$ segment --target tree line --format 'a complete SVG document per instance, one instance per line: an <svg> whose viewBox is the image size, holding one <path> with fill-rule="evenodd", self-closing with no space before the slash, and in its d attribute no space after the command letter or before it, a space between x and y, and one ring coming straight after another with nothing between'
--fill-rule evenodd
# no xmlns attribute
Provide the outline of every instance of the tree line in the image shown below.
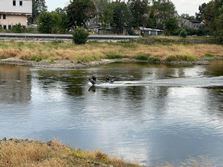
<svg viewBox="0 0 223 167"><path fill-rule="evenodd" d="M55 11L49 12L45 9L44 3L39 3L41 1L44 2L44 0L34 0L39 4L35 5L34 12L33 21L37 23L39 31L43 33L63 33L69 31L78 27L82 27L87 28L90 24L94 24L99 26L103 29L110 29L112 32L120 34L124 32L124 31L129 34L134 34L134 29L138 29L140 26L154 28L165 30L165 34L172 34L176 32L179 27L178 26L177 13L174 4L169 0L132 0L124 1L118 0L114 1L108 0L71 0L69 5L62 9L60 8L56 9Z"/></svg>
<svg viewBox="0 0 223 167"><path fill-rule="evenodd" d="M198 20L203 21L205 25L205 29L207 30L208 34L210 34L218 37L222 39L223 41L223 0L213 0L207 3L203 3L203 4L199 6L199 13L196 14Z"/></svg>
<svg viewBox="0 0 223 167"><path fill-rule="evenodd" d="M56 10L49 12L46 5L45 0L33 0L33 14L29 21L31 23L37 24L38 31L42 33L66 33L72 31L78 27L88 28L91 24L99 27L102 29L108 29L114 33L121 34L124 32L131 35L140 27L146 27L164 30L165 35L177 35L181 34L196 35L213 35L223 39L223 0L213 0L207 3L204 3L199 6L199 12L192 16L185 14L179 16L176 11L174 4L169 0L97 0L70 0L70 2L65 8L57 8ZM185 19L191 21L196 20L204 24L199 29L195 30L180 26L178 21L181 19ZM21 27L17 25L14 29L19 31Z"/></svg>

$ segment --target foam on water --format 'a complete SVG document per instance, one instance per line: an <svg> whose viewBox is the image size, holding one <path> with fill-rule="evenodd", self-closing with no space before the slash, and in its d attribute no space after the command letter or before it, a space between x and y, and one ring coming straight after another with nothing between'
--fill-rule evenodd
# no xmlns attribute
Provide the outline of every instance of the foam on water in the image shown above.
<svg viewBox="0 0 223 167"><path fill-rule="evenodd" d="M113 83L103 83L97 84L94 86L101 88L112 88L119 87L138 86L158 86L177 87L183 87L181 86L188 87L210 87L223 86L223 76L219 76L221 77L210 77L192 78L185 78L167 79L152 80L146 81L116 81Z"/></svg>

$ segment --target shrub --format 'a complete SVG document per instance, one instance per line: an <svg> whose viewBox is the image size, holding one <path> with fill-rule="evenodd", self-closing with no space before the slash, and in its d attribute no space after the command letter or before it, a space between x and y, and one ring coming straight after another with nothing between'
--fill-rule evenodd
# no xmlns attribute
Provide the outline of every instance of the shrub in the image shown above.
<svg viewBox="0 0 223 167"><path fill-rule="evenodd" d="M108 53L106 56L107 59L118 59L122 58L122 56L116 53Z"/></svg>
<svg viewBox="0 0 223 167"><path fill-rule="evenodd" d="M148 56L144 55L138 55L134 58L137 60L144 61L148 61Z"/></svg>
<svg viewBox="0 0 223 167"><path fill-rule="evenodd" d="M25 26L22 26L21 24L17 24L12 27L12 32L17 33L24 33L26 30Z"/></svg>
<svg viewBox="0 0 223 167"><path fill-rule="evenodd" d="M180 37L186 38L187 36L187 31L184 29L182 29L179 34Z"/></svg>
<svg viewBox="0 0 223 167"><path fill-rule="evenodd" d="M89 33L83 28L76 28L74 32L73 33L73 42L76 44L85 44L87 41Z"/></svg>
<svg viewBox="0 0 223 167"><path fill-rule="evenodd" d="M181 61L185 61L192 62L197 60L198 59L194 56L190 55L173 55L169 56L164 60L168 62Z"/></svg>
<svg viewBox="0 0 223 167"><path fill-rule="evenodd" d="M160 59L158 57L154 57L149 55L137 55L135 58L136 60L145 61L149 63L160 63Z"/></svg>
<svg viewBox="0 0 223 167"><path fill-rule="evenodd" d="M205 57L210 58L216 57L214 56L216 55L209 53L205 54Z"/></svg>

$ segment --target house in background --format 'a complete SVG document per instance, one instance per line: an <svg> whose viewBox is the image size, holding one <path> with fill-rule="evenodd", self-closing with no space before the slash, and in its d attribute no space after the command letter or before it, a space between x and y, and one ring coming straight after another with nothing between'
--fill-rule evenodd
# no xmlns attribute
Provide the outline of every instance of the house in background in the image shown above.
<svg viewBox="0 0 223 167"><path fill-rule="evenodd" d="M203 27L204 25L204 23L196 20L189 20L184 18L180 18L179 21L179 27L182 27L194 30L197 30Z"/></svg>
<svg viewBox="0 0 223 167"><path fill-rule="evenodd" d="M13 26L17 24L21 24L23 26L27 26L28 24L28 17L32 15L32 0L0 0L0 28L5 29L11 29Z"/></svg>
<svg viewBox="0 0 223 167"><path fill-rule="evenodd" d="M163 30L157 29L148 28L144 27L140 27L140 34L143 36L155 36L163 34Z"/></svg>

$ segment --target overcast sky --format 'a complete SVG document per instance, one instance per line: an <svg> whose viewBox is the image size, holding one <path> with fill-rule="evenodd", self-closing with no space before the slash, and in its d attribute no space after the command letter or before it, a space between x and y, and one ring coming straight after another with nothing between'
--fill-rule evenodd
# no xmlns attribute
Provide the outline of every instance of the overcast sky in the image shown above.
<svg viewBox="0 0 223 167"><path fill-rule="evenodd" d="M194 15L198 10L199 5L200 5L205 2L209 2L211 0L172 0L172 3L173 1L179 14L186 13L191 14L189 15ZM62 8L69 3L69 0L46 0L46 1L48 8L50 11L56 9L54 8L60 7Z"/></svg>

